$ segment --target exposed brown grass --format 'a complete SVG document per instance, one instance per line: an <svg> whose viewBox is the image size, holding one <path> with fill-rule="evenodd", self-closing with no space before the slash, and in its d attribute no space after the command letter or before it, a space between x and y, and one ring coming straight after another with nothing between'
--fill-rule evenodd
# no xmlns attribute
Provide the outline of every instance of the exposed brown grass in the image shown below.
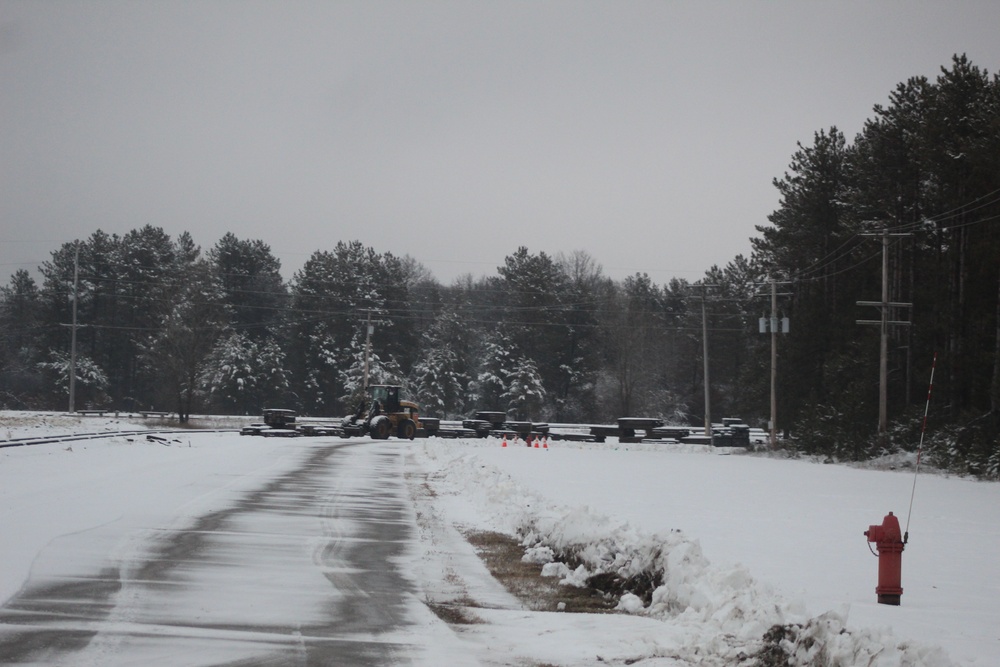
<svg viewBox="0 0 1000 667"><path fill-rule="evenodd" d="M542 577L540 564L522 562L524 550L516 538L500 533L488 531L467 532L465 537L475 549L493 576L511 593L530 609L537 611L556 611L560 602L565 604L564 611L580 613L610 613L617 604L617 600L592 589L560 585L557 577Z"/></svg>

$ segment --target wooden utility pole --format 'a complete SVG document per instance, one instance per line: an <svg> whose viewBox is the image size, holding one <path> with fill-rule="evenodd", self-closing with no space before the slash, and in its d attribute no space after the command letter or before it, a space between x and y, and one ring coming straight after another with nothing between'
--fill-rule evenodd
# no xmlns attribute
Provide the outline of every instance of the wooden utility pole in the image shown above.
<svg viewBox="0 0 1000 667"><path fill-rule="evenodd" d="M769 318L762 317L760 321L760 333L770 332L771 338L770 407L769 438L769 445L771 449L777 449L777 405L776 394L777 372L777 335L779 331L787 334L789 330L789 321L787 317L779 319L777 307L777 281L773 278L769 279L771 287L771 312Z"/></svg>
<svg viewBox="0 0 1000 667"><path fill-rule="evenodd" d="M706 311L706 295L703 288L702 303L703 345L703 372L705 412L704 417L704 435L708 437L712 436L711 426L710 405L709 361L708 335Z"/></svg>
<svg viewBox="0 0 1000 667"><path fill-rule="evenodd" d="M70 414L75 413L75 391L76 369L77 333L78 300L79 292L78 284L79 262L79 243L76 247L74 261L74 275L72 305L71 344L70 366L69 371L68 385L69 401L68 409Z"/></svg>
<svg viewBox="0 0 1000 667"><path fill-rule="evenodd" d="M879 397L879 412L878 435L884 437L888 430L887 407L888 338L890 325L905 326L910 326L909 320L897 320L891 319L891 308L911 308L913 303L893 302L889 300L889 282L888 259L889 242L890 238L911 236L907 233L891 233L886 229L879 234L869 233L862 236L882 236L882 300L878 302L866 301L858 301L856 305L865 306L873 306L879 308L881 316L879 320L857 320L858 324L880 326Z"/></svg>
<svg viewBox="0 0 1000 667"><path fill-rule="evenodd" d="M777 292L776 281L771 279L771 315L770 319L771 349L770 397L770 446L772 450L777 448L777 417L776 402L777 358Z"/></svg>
<svg viewBox="0 0 1000 667"><path fill-rule="evenodd" d="M371 312L370 308L367 312L366 333L366 338L364 362L363 390L366 395L369 384L369 358L371 346L371 342L370 339L373 332L373 327L371 321Z"/></svg>

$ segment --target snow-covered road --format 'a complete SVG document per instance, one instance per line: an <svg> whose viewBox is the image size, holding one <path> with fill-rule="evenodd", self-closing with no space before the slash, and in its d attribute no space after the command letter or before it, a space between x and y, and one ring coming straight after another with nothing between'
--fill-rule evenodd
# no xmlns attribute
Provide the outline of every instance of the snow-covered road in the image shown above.
<svg viewBox="0 0 1000 667"><path fill-rule="evenodd" d="M415 632L414 617L437 624L416 602L414 581L400 567L412 548L414 522L402 468L401 445L395 443L298 441L294 444L226 436L194 435L167 445L115 440L5 452L4 467L26 465L21 494L5 493L4 550L15 545L17 531L9 528L27 522L11 513L34 514L36 522L46 521L31 504L48 499L42 514L73 510L73 502L94 507L93 497L105 492L111 497L71 531L61 532L36 553L27 582L0 610L0 662L43 665L228 664L312 664L385 665L422 663L428 636ZM63 484L32 490L29 480L45 474L45 462L74 459ZM230 472L226 460L206 455L209 450L224 451L228 460L250 454ZM21 459L37 459L47 456L40 469ZM97 515L115 506L106 520Z"/></svg>

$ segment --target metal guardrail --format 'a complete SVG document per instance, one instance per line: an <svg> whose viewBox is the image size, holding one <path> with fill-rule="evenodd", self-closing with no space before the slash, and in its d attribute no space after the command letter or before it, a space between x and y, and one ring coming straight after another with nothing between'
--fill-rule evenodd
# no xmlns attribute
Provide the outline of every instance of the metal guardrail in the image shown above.
<svg viewBox="0 0 1000 667"><path fill-rule="evenodd" d="M110 431L68 434L51 436L30 437L14 438L0 441L0 448L36 445L78 441L123 436L164 435L202 433L222 433L239 432L235 429L145 429L143 430L121 431Z"/></svg>

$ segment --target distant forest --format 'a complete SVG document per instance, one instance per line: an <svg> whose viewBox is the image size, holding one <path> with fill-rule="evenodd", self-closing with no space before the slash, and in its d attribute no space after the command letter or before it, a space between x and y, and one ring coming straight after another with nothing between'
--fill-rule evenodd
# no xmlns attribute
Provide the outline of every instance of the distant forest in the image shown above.
<svg viewBox="0 0 1000 667"><path fill-rule="evenodd" d="M856 461L917 446L933 356L937 364L925 449L935 465L986 478L1000 477L1000 77L957 55L934 81L918 76L898 85L851 142L835 127L821 130L793 153L787 172L774 180L781 202L752 240L752 254L707 270L702 280L656 284L644 273L613 281L584 250L552 256L523 247L500 261L495 275L461 278L445 286L413 258L347 241L313 254L288 282L267 243L227 234L204 252L188 232L172 238L161 229L146 225L121 236L95 231L90 237L65 244L34 273L19 269L0 290L0 406L10 409L67 409L73 311L76 306L75 406L217 414L259 414L264 407L290 407L315 417L350 413L360 393L368 319L372 325L371 382L403 384L428 415L452 418L488 409L535 421L600 423L622 416L659 416L671 423L701 424L705 414L703 351L708 340L710 417L738 416L763 427L770 416L771 336L759 328L771 318L771 280L777 284L777 318L789 318L790 330L777 336L777 416L798 452ZM857 320L880 321L883 307L858 303L889 302L887 361L887 430L879 433L880 328ZM883 263L889 292L883 297Z"/></svg>

